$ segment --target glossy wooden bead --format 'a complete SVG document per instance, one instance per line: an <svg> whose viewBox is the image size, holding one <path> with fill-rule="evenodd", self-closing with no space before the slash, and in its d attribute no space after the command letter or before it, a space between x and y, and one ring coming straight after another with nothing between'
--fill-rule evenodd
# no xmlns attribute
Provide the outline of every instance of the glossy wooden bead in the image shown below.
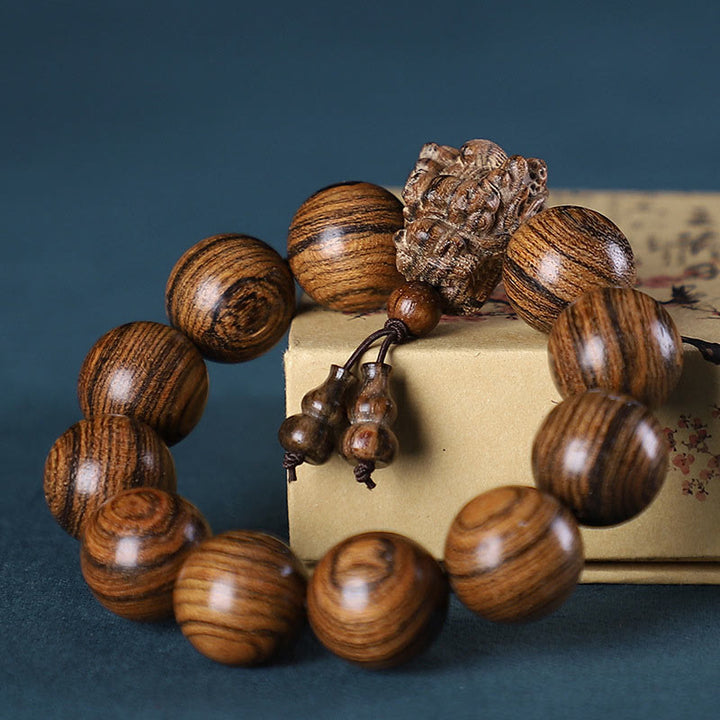
<svg viewBox="0 0 720 720"><path fill-rule="evenodd" d="M341 452L347 461L353 464L361 462L372 462L379 468L389 465L397 452L398 442L390 427L397 416L397 407L391 395L389 385L392 367L386 364L374 362L361 365L361 384L355 399L348 411L349 426L344 433L341 440Z"/></svg>
<svg viewBox="0 0 720 720"><path fill-rule="evenodd" d="M663 405L681 377L683 362L682 338L672 319L663 307L648 295L631 289L615 288L601 288L582 296L560 315L550 334L548 346L551 373L559 392L564 397L596 387L619 393L630 395L651 408Z"/></svg>
<svg viewBox="0 0 720 720"><path fill-rule="evenodd" d="M245 235L226 234L206 238L186 251L173 268L166 286L166 308L171 324L190 338L206 358L222 362L235 363L255 358L276 344L288 328L295 307L295 283L287 263L274 249L262 241Z"/></svg>
<svg viewBox="0 0 720 720"><path fill-rule="evenodd" d="M452 586L458 597L468 608L490 620L500 622L530 621L545 616L561 605L575 587L584 563L582 543L577 524L570 512L553 497L531 487L517 486L504 486L479 495L465 505L453 521L445 544L445 565Z"/></svg>
<svg viewBox="0 0 720 720"><path fill-rule="evenodd" d="M149 426L126 416L101 415L74 424L55 441L46 459L44 474L45 499L52 514L63 529L76 538L80 537L84 523L106 500L121 491L135 487L148 486L172 491L176 490L176 474L172 457L166 445Z"/></svg>
<svg viewBox="0 0 720 720"><path fill-rule="evenodd" d="M435 559L416 543L400 535L388 532L369 532L349 538L335 546L320 560L309 583L307 602L309 621L317 637L330 651L347 660L372 668L382 668L398 665L419 653L432 641L441 628L447 611L448 589L445 576Z"/></svg>
<svg viewBox="0 0 720 720"><path fill-rule="evenodd" d="M335 450L336 433L346 422L344 403L350 389L355 381L354 375L344 367L332 365L328 377L321 385L306 393L301 403L302 413L290 416L283 422L277 434L281 445L288 452L301 454L306 462L313 464L323 464Z"/></svg>
<svg viewBox="0 0 720 720"><path fill-rule="evenodd" d="M405 283L391 293L387 305L387 317L401 320L407 327L411 334L417 337L422 337L428 334L437 326L442 314L442 300L436 290L431 286L423 282L414 281Z"/></svg>
<svg viewBox="0 0 720 720"><path fill-rule="evenodd" d="M298 282L308 295L318 303L334 310L349 312L365 312L379 309L384 306L390 293L405 280L396 268L396 254L393 236L403 225L403 204L392 194L383 188L366 182L348 182L324 188L313 195L300 206L293 219L289 231L287 248L290 267Z"/></svg>
<svg viewBox="0 0 720 720"><path fill-rule="evenodd" d="M91 349L83 362L78 383L78 396L81 408L86 418L103 414L129 415L143 421L157 431L167 444L172 445L186 436L200 419L206 403L208 392L208 378L205 364L197 348L180 332L166 325L153 322L133 322L114 328L100 338Z"/></svg>
<svg viewBox="0 0 720 720"><path fill-rule="evenodd" d="M552 409L535 437L532 454L533 473L538 488L553 495L569 507L581 524L597 526L614 525L630 519L647 507L662 486L668 467L669 450L662 427L643 405L627 396L609 394L600 390L592 390L569 398Z"/></svg>
<svg viewBox="0 0 720 720"><path fill-rule="evenodd" d="M302 564L284 543L266 533L246 531L232 531L212 538L193 551L186 559L177 578L174 594L175 616L184 634L198 651L215 661L232 665L253 665L267 661L286 647L297 634L305 618L306 575Z"/></svg>
<svg viewBox="0 0 720 720"><path fill-rule="evenodd" d="M633 286L636 279L634 259L629 242L620 230L607 218L595 211L586 208L570 206L556 206L543 210L521 225L512 236L507 248L503 269L503 281L509 301L519 316L534 328L547 333L564 307L585 292L600 286Z"/></svg>
<svg viewBox="0 0 720 720"><path fill-rule="evenodd" d="M196 507L178 495L153 488L138 488L121 492L110 499L87 521L81 542L81 569L88 586L102 605L120 616L135 620L156 620L171 616L173 586L178 572L189 551L210 535L210 528Z"/></svg>

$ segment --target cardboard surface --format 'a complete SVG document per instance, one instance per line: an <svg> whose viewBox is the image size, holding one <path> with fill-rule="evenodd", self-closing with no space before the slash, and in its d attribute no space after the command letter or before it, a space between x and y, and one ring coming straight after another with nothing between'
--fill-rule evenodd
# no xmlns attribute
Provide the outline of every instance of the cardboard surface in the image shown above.
<svg viewBox="0 0 720 720"><path fill-rule="evenodd" d="M355 482L351 467L338 457L319 467L304 465L297 469L298 482L288 485L290 540L295 551L306 561L315 561L334 544L348 535L374 528L406 533L441 558L446 530L460 507L475 495L501 484L531 484L530 451L534 435L545 415L560 398L549 376L545 336L525 325L509 309L500 288L478 318L445 318L430 337L393 349L389 361L393 366L393 392L399 408L395 429L401 448L394 465L373 474L378 486L372 492ZM673 446L670 471L661 492L648 510L628 523L609 529L583 529L588 564L585 581L671 582L720 582L720 532L720 368L703 360L696 348L686 346L683 379L670 400L657 414ZM720 235L720 194L555 191L550 203L585 205L606 214L627 234L637 255L639 287L666 305L684 335L720 341ZM362 316L343 315L307 304L293 322L285 362L287 413L297 413L304 393L324 380L330 363L343 363L357 344L385 321L383 312ZM372 350L364 360L374 360L377 350Z"/></svg>

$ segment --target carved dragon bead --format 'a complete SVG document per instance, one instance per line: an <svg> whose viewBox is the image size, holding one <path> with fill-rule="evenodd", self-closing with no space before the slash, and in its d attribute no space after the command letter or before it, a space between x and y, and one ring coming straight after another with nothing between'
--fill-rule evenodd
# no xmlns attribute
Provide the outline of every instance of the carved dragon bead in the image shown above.
<svg viewBox="0 0 720 720"><path fill-rule="evenodd" d="M459 149L430 143L424 146L403 190L405 227L395 235L398 268L408 281L422 281L434 286L441 296L446 312L457 314L476 314L499 281L504 253L509 237L519 225L541 209L547 196L545 162L516 156L508 157L500 147L488 140L471 140Z"/></svg>

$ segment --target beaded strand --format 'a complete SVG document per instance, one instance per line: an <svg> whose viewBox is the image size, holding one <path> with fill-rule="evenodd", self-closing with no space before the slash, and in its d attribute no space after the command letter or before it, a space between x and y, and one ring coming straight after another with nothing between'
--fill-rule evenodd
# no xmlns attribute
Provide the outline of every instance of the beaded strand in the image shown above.
<svg viewBox="0 0 720 720"><path fill-rule="evenodd" d="M585 561L578 524L609 525L628 520L647 506L663 483L669 452L659 426L642 402L660 405L679 378L682 365L681 337L664 309L649 297L630 288L635 277L630 244L609 220L586 208L548 208L521 224L509 241L503 273L511 304L522 317L550 332L549 351L553 377L564 400L545 418L531 450L536 487L498 487L471 500L458 513L447 534L443 566L414 541L391 532L362 533L328 550L308 582L305 569L286 544L268 534L237 530L213 537L199 510L176 494L175 470L167 445L180 441L199 420L207 398L206 358L224 362L248 361L278 342L294 312L294 276L303 288L332 289L332 303L347 311L368 310L387 298L388 324L363 342L343 366L332 365L326 382L303 397L301 413L287 419L279 432L290 482L300 462L323 463L336 448L356 466L355 479L372 488L371 471L391 461L398 447L391 426L395 417L386 358L392 344L428 335L440 320L444 302L432 286L394 274L392 235L403 227L394 196L368 183L346 183L317 192L296 215L289 238L290 265L262 241L242 235L218 235L200 242L182 255L167 281L166 304L172 327L143 321L115 328L99 339L83 362L77 391L85 418L57 439L46 460L44 486L49 508L60 525L80 541L81 571L93 594L108 610L135 620L172 616L197 650L216 662L248 666L270 660L296 636L306 614L319 641L342 658L375 669L404 663L427 646L443 626L450 587L469 609L497 622L531 621L557 608L573 591ZM363 364L358 385L353 370L363 352L381 339L377 361ZM381 267L380 284L366 270Z"/></svg>

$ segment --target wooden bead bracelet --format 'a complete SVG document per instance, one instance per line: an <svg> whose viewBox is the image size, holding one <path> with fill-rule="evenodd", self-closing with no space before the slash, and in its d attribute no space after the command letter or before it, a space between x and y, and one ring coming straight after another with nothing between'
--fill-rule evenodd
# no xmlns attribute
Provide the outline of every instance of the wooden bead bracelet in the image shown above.
<svg viewBox="0 0 720 720"><path fill-rule="evenodd" d="M545 162L506 154L494 143L476 139L457 149L430 143L424 147L403 191L404 206L388 191L368 183L343 183L318 191L295 213L288 236L288 262L261 240L237 234L212 236L189 249L173 268L166 287L166 307L171 326L139 321L110 330L93 345L81 368L77 394L84 417L53 444L45 464L45 497L56 522L80 542L81 572L94 595L107 609L132 620L154 620L174 614L184 634L201 653L220 662L242 666L266 662L290 643L306 616L320 641L339 656L368 667L389 667L413 657L439 633L447 610L449 585L467 607L494 622L530 621L554 610L573 591L585 562L578 523L600 526L624 522L643 510L657 493L667 471L668 449L661 428L648 409L663 403L681 375L683 339L700 346L705 357L714 358L717 347L681 337L662 306L636 290L633 254L626 237L606 218L584 207L543 207L547 195ZM372 473L390 463L399 449L392 427L397 411L389 389L391 367L386 361L391 345L428 335L444 313L469 314L477 312L502 276L513 309L532 326L548 333L551 374L564 400L548 416L536 436L531 460L537 488L509 485L475 497L460 510L447 535L443 567L414 541L392 532L369 532L349 538L326 552L308 583L304 567L283 542L262 532L232 531L214 537L198 509L176 494L175 468L168 447L185 437L200 419L209 392L205 359L234 363L253 359L279 341L289 325L295 305L294 278L317 303L346 312L368 312L386 304L389 321L357 348L343 365L333 365L324 384L304 395L300 414L288 417L279 430L289 482L301 463L324 463L336 449L354 466L355 480L372 489ZM378 359L355 368L363 355L379 341Z"/></svg>

